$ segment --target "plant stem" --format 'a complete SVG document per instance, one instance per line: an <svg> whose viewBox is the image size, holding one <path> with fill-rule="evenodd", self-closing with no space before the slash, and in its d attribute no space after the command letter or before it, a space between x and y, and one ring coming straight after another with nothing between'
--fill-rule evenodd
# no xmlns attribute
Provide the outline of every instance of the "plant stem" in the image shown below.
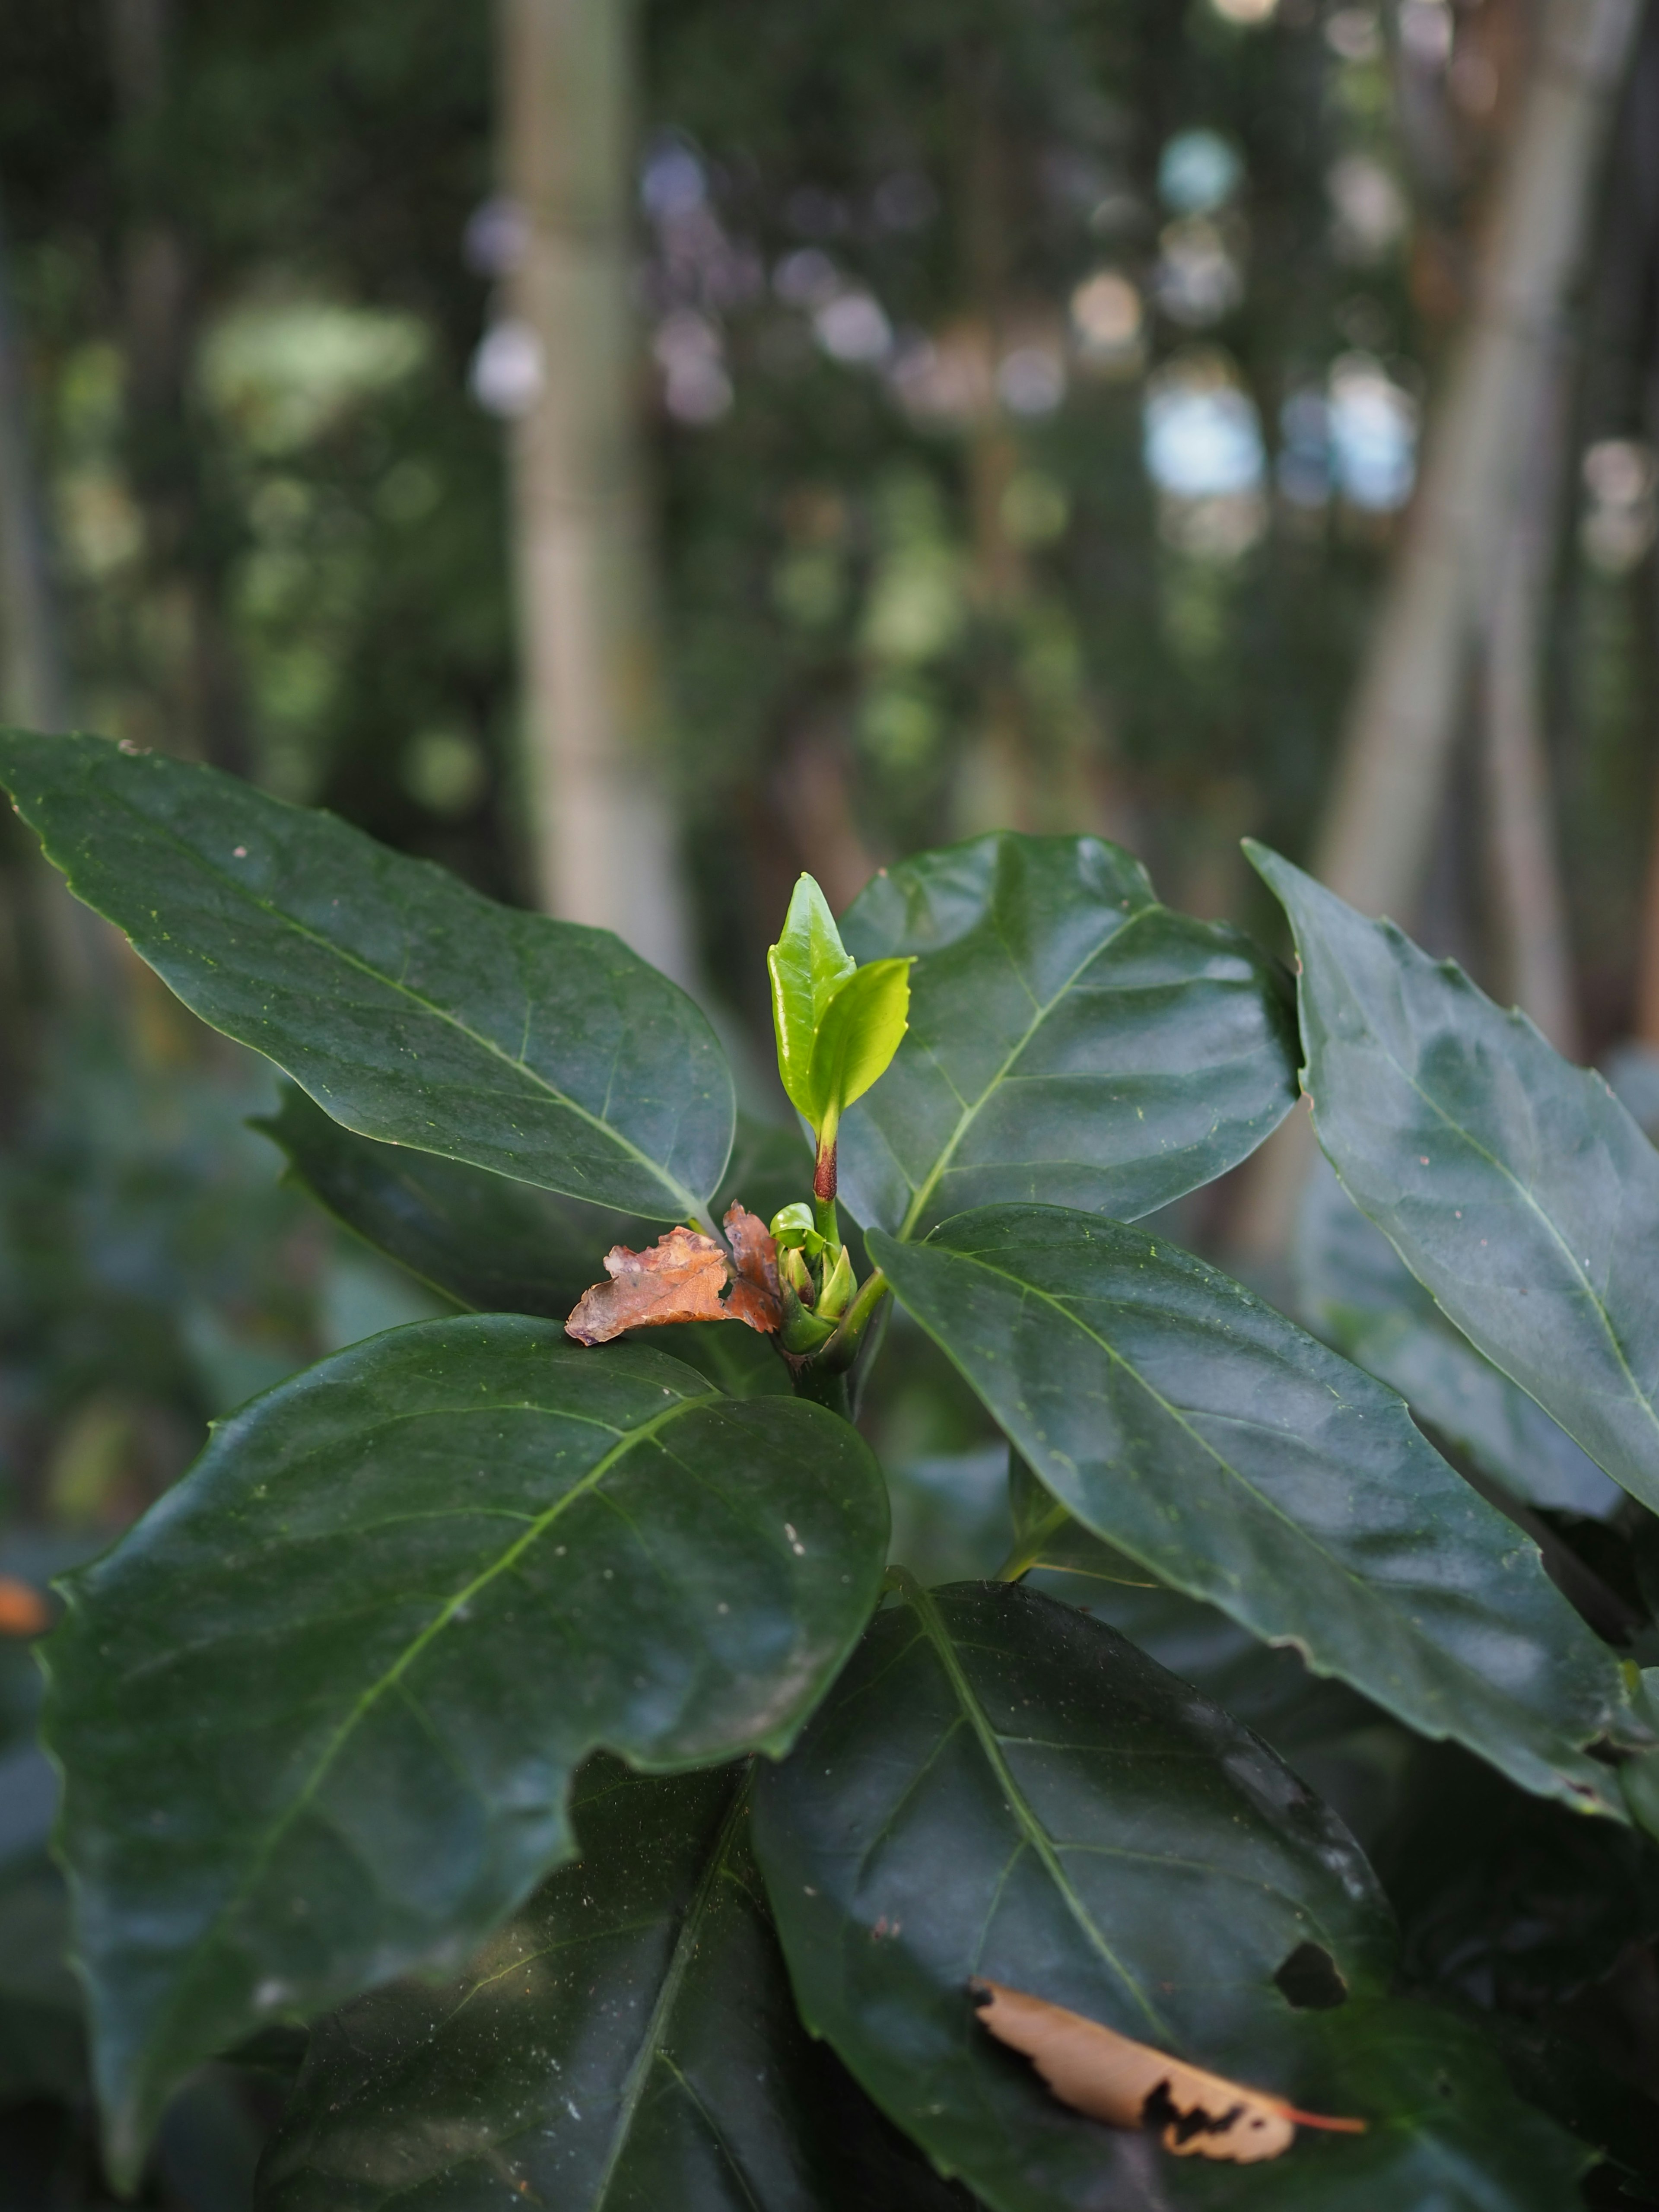
<svg viewBox="0 0 1659 2212"><path fill-rule="evenodd" d="M843 1372L855 1358L866 1327L889 1287L884 1273L878 1267L861 1285L833 1334L813 1363L832 1372Z"/></svg>

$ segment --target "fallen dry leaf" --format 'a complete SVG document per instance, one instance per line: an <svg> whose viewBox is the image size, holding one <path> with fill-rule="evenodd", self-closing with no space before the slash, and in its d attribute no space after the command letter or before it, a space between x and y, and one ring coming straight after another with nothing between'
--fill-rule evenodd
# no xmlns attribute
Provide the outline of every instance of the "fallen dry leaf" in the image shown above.
<svg viewBox="0 0 1659 2212"><path fill-rule="evenodd" d="M29 1583L10 1576L0 1576L0 1636L28 1637L41 1633L51 1623L51 1612L46 1598Z"/></svg>
<svg viewBox="0 0 1659 2212"><path fill-rule="evenodd" d="M736 1255L735 1264L720 1243L684 1226L676 1226L643 1253L615 1246L603 1262L611 1280L586 1290L566 1322L566 1334L586 1346L605 1343L631 1328L698 1321L738 1320L762 1333L773 1333L781 1326L775 1242L758 1218L735 1205L725 1218Z"/></svg>
<svg viewBox="0 0 1659 2212"><path fill-rule="evenodd" d="M1276 2157L1291 2146L1297 2126L1346 2133L1364 2132L1365 2121L1306 2114L1267 2092L1253 2089L1185 2063L1043 1999L986 1980L969 1984L982 2024L1000 2040L1029 2057L1057 2098L1089 2117L1123 2128L1158 2125L1163 2147L1176 2154L1249 2164Z"/></svg>

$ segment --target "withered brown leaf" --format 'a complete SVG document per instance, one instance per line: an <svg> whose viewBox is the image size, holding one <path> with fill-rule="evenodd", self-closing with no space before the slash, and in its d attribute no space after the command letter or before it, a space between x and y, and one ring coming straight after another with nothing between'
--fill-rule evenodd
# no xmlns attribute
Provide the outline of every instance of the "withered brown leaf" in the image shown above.
<svg viewBox="0 0 1659 2212"><path fill-rule="evenodd" d="M611 1280L586 1290L565 1322L566 1334L587 1346L606 1342L632 1328L699 1321L738 1320L764 1334L780 1328L775 1246L763 1224L737 1204L726 1213L726 1226L736 1255L735 1265L720 1242L682 1225L672 1229L652 1248L638 1253L618 1244L605 1255L604 1264Z"/></svg>
<svg viewBox="0 0 1659 2212"><path fill-rule="evenodd" d="M605 1255L604 1264L611 1280L587 1289L566 1322L566 1334L587 1346L610 1340L631 1328L726 1318L722 1296L729 1279L729 1260L720 1243L684 1226L675 1226L645 1252L635 1252L619 1244Z"/></svg>
<svg viewBox="0 0 1659 2212"><path fill-rule="evenodd" d="M727 1317L738 1318L762 1333L776 1333L781 1323L776 1244L764 1222L736 1202L726 1212L723 1224L732 1247L736 1273L726 1306Z"/></svg>
<svg viewBox="0 0 1659 2212"><path fill-rule="evenodd" d="M1269 2093L1246 2087L1171 2057L1042 1998L988 1980L969 1984L982 2024L1002 2042L1029 2057L1057 2098L1089 2117L1126 2129L1157 2124L1164 2147L1175 2154L1249 2164L1277 2157L1290 2147L1297 2126L1346 2133L1362 2133L1368 2124L1362 2119L1330 2118L1304 2112Z"/></svg>

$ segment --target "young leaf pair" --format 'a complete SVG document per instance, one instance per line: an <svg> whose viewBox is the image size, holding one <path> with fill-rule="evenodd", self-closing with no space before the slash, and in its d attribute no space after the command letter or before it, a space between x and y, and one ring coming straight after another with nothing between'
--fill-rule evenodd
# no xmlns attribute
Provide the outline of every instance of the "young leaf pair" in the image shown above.
<svg viewBox="0 0 1659 2212"><path fill-rule="evenodd" d="M823 1206L836 1196L836 1142L841 1117L888 1069L907 1030L911 957L880 958L860 968L848 954L821 889L809 874L797 883L780 939L768 952L779 1071L787 1095L811 1129L817 1147L813 1194Z"/></svg>

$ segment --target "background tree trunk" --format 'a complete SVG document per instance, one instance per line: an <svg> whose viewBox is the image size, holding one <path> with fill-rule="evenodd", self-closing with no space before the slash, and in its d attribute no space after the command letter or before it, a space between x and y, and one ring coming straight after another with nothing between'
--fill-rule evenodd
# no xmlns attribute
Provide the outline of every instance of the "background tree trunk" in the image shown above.
<svg viewBox="0 0 1659 2212"><path fill-rule="evenodd" d="M1557 362L1545 377L1534 433L1534 459L1511 528L1497 559L1484 655L1483 744L1486 856L1498 971L1492 979L1496 993L1521 1006L1561 1053L1576 1058L1582 1044L1559 854L1547 726L1544 641L1562 497L1567 400L1565 362Z"/></svg>
<svg viewBox="0 0 1659 2212"><path fill-rule="evenodd" d="M636 417L641 370L630 296L634 8L623 0L501 0L500 51L506 184L526 217L526 234L510 280L514 313L539 349L540 389L514 420L513 453L517 590L533 839L539 896L549 911L614 930L646 957L684 981L694 964L674 829L672 776Z"/></svg>
<svg viewBox="0 0 1659 2212"><path fill-rule="evenodd" d="M1314 870L1328 886L1367 913L1386 912L1410 927L1446 782L1474 622L1535 459L1530 435L1558 345L1563 311L1579 264L1604 146L1639 19L1639 0L1547 0L1529 87L1507 156L1470 319L1449 366L1427 441L1424 469L1395 568L1362 665Z"/></svg>
<svg viewBox="0 0 1659 2212"><path fill-rule="evenodd" d="M1535 640L1526 639L1538 562L1510 542L1539 510L1537 429L1561 350L1563 316L1582 258L1604 150L1641 16L1641 0L1546 0L1528 85L1499 179L1470 317L1453 354L1431 422L1421 475L1394 569L1361 665L1312 872L1363 913L1388 915L1411 929L1447 787L1480 623L1491 611L1498 691L1487 695L1506 763L1525 778L1496 835L1500 863L1539 884L1553 867L1537 817L1546 791L1536 704ZM1274 1263L1285 1254L1313 1145L1306 1114L1298 1112L1255 1158L1235 1217L1234 1243L1247 1262ZM1563 992L1539 977L1560 957L1559 913L1528 927L1533 989Z"/></svg>

